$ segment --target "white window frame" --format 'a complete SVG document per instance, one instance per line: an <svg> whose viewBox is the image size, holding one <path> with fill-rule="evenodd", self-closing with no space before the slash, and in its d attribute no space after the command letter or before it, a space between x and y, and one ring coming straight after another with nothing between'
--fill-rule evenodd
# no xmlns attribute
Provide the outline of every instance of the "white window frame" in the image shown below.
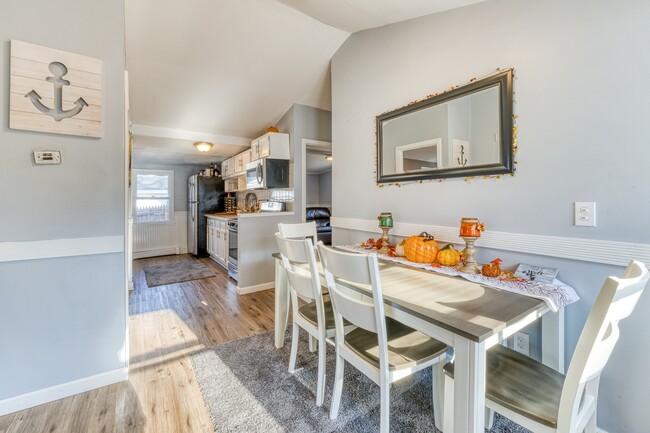
<svg viewBox="0 0 650 433"><path fill-rule="evenodd" d="M174 170L135 169L132 170L132 171L133 178L132 187L132 198L133 219L135 225L168 225L174 223ZM169 193L168 197L169 199L169 219L164 221L145 221L137 222L137 175L147 175L166 176L168 177Z"/></svg>

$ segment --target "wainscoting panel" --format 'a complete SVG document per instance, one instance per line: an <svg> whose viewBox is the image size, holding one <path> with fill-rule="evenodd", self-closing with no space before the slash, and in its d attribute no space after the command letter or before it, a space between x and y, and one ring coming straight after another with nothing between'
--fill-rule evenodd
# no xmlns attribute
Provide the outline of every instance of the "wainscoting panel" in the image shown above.
<svg viewBox="0 0 650 433"><path fill-rule="evenodd" d="M134 224L133 229L133 259L174 254L182 254L187 253L187 212L174 212L173 217L173 222L169 223L146 223Z"/></svg>
<svg viewBox="0 0 650 433"><path fill-rule="evenodd" d="M640 244L614 241L564 237L492 231L487 231L481 237L477 247L517 252L620 266L626 266L631 259L640 260L650 267L650 244ZM390 234L398 236L407 236L424 231L431 233L439 240L464 245L463 241L458 235L459 227L436 226L402 223L396 223ZM372 220L332 217L330 223L332 227L378 234L382 233L377 226L377 220Z"/></svg>

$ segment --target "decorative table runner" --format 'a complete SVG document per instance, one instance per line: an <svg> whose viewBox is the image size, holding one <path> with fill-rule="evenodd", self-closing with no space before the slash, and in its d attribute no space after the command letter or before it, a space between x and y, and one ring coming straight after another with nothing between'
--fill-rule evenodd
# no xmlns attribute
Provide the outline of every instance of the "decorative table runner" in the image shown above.
<svg viewBox="0 0 650 433"><path fill-rule="evenodd" d="M537 298L545 301L554 313L580 299L573 288L556 279L552 284L532 281L521 281L502 279L495 277L487 277L481 274L469 274L460 272L454 267L443 266L435 267L427 263L418 263L412 262L403 257L395 257L378 253L376 249L370 249L356 245L344 245L336 247L349 251L366 254L371 253L376 253L379 258L385 260L450 276L459 276L469 281L527 296Z"/></svg>

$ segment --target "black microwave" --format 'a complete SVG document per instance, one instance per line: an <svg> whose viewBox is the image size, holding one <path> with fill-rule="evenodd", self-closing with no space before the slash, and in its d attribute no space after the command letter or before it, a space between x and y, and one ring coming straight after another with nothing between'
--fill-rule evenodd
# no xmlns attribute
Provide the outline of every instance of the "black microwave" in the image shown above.
<svg viewBox="0 0 650 433"><path fill-rule="evenodd" d="M246 164L246 189L277 188L289 188L289 160L283 159L276 159L266 158Z"/></svg>

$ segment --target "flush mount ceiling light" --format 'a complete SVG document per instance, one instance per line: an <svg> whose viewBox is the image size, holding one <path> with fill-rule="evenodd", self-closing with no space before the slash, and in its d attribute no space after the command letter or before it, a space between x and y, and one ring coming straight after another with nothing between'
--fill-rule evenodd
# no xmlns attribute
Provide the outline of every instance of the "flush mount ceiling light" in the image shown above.
<svg viewBox="0 0 650 433"><path fill-rule="evenodd" d="M329 155L325 156L325 158L326 160L331 161L333 160L333 157L330 155Z"/></svg>
<svg viewBox="0 0 650 433"><path fill-rule="evenodd" d="M201 141L202 142L198 142L194 143L194 146L198 151L203 152L207 152L212 148L213 144L209 142Z"/></svg>

